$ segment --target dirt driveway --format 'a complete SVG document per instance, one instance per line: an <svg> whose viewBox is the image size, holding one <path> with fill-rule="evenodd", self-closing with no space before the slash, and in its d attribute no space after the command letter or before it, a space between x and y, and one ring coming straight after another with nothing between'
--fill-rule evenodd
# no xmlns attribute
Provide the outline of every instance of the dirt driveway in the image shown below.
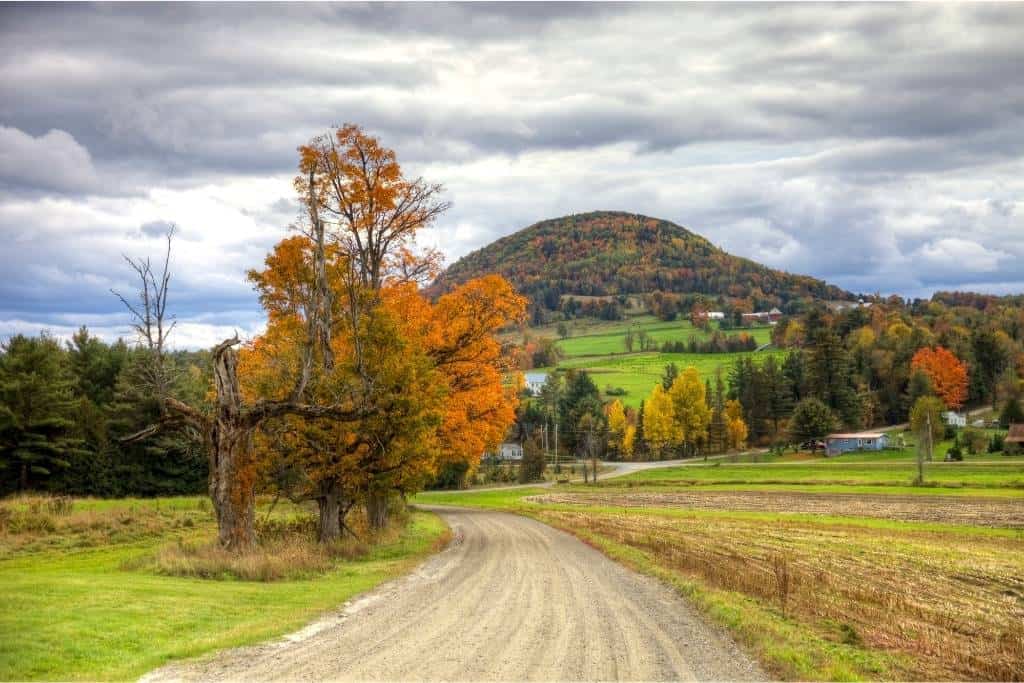
<svg viewBox="0 0 1024 683"><path fill-rule="evenodd" d="M203 662L172 665L149 674L145 680L532 680L763 680L767 675L722 632L706 624L684 600L662 584L624 568L569 535L529 519L505 513L438 508L456 534L452 545L408 576L385 585L291 636L264 645L225 651Z"/></svg>

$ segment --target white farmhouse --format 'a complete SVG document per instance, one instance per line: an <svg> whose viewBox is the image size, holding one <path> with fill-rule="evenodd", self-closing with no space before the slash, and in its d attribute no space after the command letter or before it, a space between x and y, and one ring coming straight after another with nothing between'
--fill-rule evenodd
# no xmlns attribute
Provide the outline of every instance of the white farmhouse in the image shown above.
<svg viewBox="0 0 1024 683"><path fill-rule="evenodd" d="M541 390L547 379L547 373L541 372L527 372L524 376L525 386L526 390L532 395L536 396L540 394Z"/></svg>
<svg viewBox="0 0 1024 683"><path fill-rule="evenodd" d="M954 411L947 411L942 414L946 424L950 426L964 428L967 424L967 416L964 414L958 413Z"/></svg>
<svg viewBox="0 0 1024 683"><path fill-rule="evenodd" d="M506 442L500 444L496 454L495 454L498 459L504 461L520 461L523 457L523 448L521 444L510 442Z"/></svg>

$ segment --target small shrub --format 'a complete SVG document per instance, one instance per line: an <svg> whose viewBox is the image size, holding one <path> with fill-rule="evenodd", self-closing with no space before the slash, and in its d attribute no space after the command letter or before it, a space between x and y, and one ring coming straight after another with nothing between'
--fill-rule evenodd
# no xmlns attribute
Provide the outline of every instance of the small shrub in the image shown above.
<svg viewBox="0 0 1024 683"><path fill-rule="evenodd" d="M299 517L281 518L257 518L255 526L256 535L262 543L268 543L292 537L311 539L315 538L317 527L317 521L314 517L304 515Z"/></svg>
<svg viewBox="0 0 1024 683"><path fill-rule="evenodd" d="M30 509L23 511L13 511L7 523L7 530L12 534L51 533L56 532L56 523L48 513L41 511L37 505L34 511Z"/></svg>
<svg viewBox="0 0 1024 683"><path fill-rule="evenodd" d="M334 565L327 550L319 547L311 540L293 537L257 547L251 551L240 554L229 552L215 544L197 544L182 542L162 548L151 560L124 566L129 569L149 567L158 574L220 580L241 580L267 582L285 579L300 578L322 573L330 569Z"/></svg>
<svg viewBox="0 0 1024 683"><path fill-rule="evenodd" d="M1001 433L997 433L992 436L988 446L988 452L993 453L1002 452L1004 449L1005 434Z"/></svg>
<svg viewBox="0 0 1024 683"><path fill-rule="evenodd" d="M839 627L840 638L842 643L853 646L862 646L862 640L859 634L851 624L847 623L842 623Z"/></svg>

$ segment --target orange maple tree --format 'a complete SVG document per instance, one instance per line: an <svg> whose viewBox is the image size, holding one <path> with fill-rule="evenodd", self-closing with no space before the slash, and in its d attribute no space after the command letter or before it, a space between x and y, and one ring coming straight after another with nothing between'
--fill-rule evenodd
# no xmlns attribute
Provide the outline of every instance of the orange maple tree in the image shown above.
<svg viewBox="0 0 1024 683"><path fill-rule="evenodd" d="M968 372L966 366L949 350L941 346L933 348L921 348L916 352L911 361L911 370L924 372L928 377L936 394L949 409L959 409L967 398Z"/></svg>

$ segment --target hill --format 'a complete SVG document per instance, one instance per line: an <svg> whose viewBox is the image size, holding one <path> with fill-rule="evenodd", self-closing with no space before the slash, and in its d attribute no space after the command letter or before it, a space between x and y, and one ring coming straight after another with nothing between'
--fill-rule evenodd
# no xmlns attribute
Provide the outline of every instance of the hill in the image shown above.
<svg viewBox="0 0 1024 683"><path fill-rule="evenodd" d="M469 254L451 265L434 286L439 291L473 278L492 273L500 273L538 306L551 310L561 307L565 296L590 297L647 294L658 292L731 300L748 300L748 305L759 310L770 306L789 307L800 299L841 300L854 298L850 293L812 277L786 273L725 252L702 237L669 221L623 212L598 211L541 221Z"/></svg>

